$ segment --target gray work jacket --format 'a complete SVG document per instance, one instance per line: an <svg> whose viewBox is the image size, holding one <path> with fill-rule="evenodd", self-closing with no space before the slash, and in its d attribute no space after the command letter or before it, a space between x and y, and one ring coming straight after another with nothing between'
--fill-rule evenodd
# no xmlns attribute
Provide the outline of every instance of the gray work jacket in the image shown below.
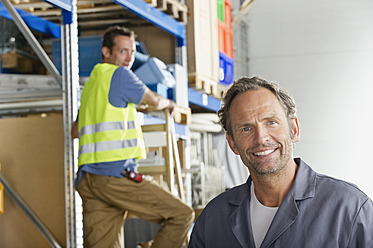
<svg viewBox="0 0 373 248"><path fill-rule="evenodd" d="M261 248L273 247L284 248L317 248L358 247L373 248L373 201L355 186L349 183L333 178L315 173L307 164L300 159L295 159L298 169L295 180L288 194L284 199L277 212L262 243ZM210 202L198 218L192 232L189 248L255 248L250 218L250 186L252 181L250 176L246 183L221 194Z"/></svg>

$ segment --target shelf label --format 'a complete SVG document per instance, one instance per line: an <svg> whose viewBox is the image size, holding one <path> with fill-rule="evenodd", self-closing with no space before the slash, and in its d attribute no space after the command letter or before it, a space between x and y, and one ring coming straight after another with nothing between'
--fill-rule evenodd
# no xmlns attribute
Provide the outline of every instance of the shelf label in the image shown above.
<svg viewBox="0 0 373 248"><path fill-rule="evenodd" d="M208 104L208 98L207 94L203 93L205 94L202 94L202 104L205 106L209 105Z"/></svg>

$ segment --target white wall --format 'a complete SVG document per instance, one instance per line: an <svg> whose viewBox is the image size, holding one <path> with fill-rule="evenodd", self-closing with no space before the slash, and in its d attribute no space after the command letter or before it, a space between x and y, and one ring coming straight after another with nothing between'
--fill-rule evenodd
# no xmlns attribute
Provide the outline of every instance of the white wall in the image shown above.
<svg viewBox="0 0 373 248"><path fill-rule="evenodd" d="M254 2L249 12L249 76L257 75L271 81L277 82L284 88L292 93L298 105L298 115L301 126L301 138L296 147L294 156L300 156L318 172L326 174L352 182L373 198L373 163L372 159L373 127L373 0L316 0L312 1L300 0L260 0Z"/></svg>

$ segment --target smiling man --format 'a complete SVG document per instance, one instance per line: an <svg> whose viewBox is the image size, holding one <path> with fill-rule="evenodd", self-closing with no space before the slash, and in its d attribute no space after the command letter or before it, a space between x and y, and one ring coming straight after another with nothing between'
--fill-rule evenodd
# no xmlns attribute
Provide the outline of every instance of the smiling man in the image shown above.
<svg viewBox="0 0 373 248"><path fill-rule="evenodd" d="M255 76L254 78L241 78L230 87L223 100L223 106L218 113L224 128L229 145L233 152L239 156L250 172L250 176L245 184L236 187L218 196L209 203L197 220L193 230L189 248L204 247L208 248L263 247L311 248L330 247L373 247L373 201L352 184L314 172L301 158L293 158L294 143L298 141L300 133L295 102L289 94L281 90L277 86Z"/></svg>

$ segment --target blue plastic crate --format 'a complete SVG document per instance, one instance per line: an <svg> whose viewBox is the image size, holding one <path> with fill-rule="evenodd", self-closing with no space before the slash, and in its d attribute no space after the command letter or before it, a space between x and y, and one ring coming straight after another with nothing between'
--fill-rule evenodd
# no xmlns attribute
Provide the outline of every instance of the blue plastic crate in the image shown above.
<svg viewBox="0 0 373 248"><path fill-rule="evenodd" d="M159 83L155 83L157 84L146 84L149 89L153 91L166 98L168 98L168 96L169 86L168 88L165 84Z"/></svg>
<svg viewBox="0 0 373 248"><path fill-rule="evenodd" d="M78 41L79 53L79 75L85 77L90 76L91 71L96 64L101 62L101 47L102 45L101 36L90 36L88 37L79 37ZM57 40L52 43L52 60L56 67L61 74L62 63L61 65L61 44L60 40Z"/></svg>
<svg viewBox="0 0 373 248"><path fill-rule="evenodd" d="M232 84L234 80L234 60L222 52L219 51L219 83L227 86L228 85Z"/></svg>

